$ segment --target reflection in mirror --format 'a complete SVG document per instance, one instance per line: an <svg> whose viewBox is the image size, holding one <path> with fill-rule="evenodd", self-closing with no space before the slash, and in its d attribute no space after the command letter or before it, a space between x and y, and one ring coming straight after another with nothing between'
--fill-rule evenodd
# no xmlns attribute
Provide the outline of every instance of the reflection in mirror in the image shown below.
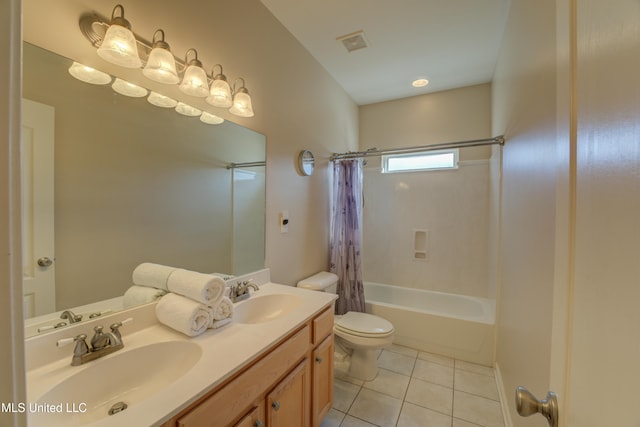
<svg viewBox="0 0 640 427"><path fill-rule="evenodd" d="M72 61L25 42L23 65L23 99L36 102L28 104L48 112L53 121L54 155L39 158L53 168L52 177L38 180L38 172L47 168L32 162L24 165L24 206L25 312L39 320L25 321L30 333L67 321L59 318L60 311L71 308L85 317L122 309L121 297L132 284L131 273L141 262L153 262L203 272L238 275L264 268L265 136L227 121L214 125L203 123L196 117L185 117L170 109L153 106L144 98L132 98L115 93L109 85L91 85L73 78L68 71ZM32 121L25 107L23 152L30 146L35 154L25 159L38 159L40 129L37 115ZM37 275L53 271L49 283L37 283ZM37 216L45 216L53 226L41 227ZM40 249L38 245L46 241L50 235L53 248ZM43 257L54 261L50 266L37 265ZM44 191L44 203L32 198ZM37 182L44 182L42 192ZM242 165L257 162L258 166Z"/></svg>

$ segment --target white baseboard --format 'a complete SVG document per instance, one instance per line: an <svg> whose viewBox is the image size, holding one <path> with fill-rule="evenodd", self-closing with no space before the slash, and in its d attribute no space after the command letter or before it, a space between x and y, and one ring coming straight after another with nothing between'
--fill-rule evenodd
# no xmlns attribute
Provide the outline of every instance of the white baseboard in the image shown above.
<svg viewBox="0 0 640 427"><path fill-rule="evenodd" d="M513 396L506 393L500 369L498 364L496 361L495 368L496 382L500 399L504 422L506 427L513 427L513 422L509 411L508 404L507 405L508 399L513 399Z"/></svg>

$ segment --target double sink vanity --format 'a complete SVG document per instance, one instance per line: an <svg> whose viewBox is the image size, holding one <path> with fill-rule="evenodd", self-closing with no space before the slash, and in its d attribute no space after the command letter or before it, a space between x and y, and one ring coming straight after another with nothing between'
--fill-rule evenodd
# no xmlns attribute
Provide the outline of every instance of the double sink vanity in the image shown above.
<svg viewBox="0 0 640 427"><path fill-rule="evenodd" d="M334 295L270 283L267 270L262 272L263 281L253 275L261 290L235 305L232 323L219 329L210 329L199 337L190 338L157 322L154 303L99 318L31 338L26 341L27 365L27 413L29 426L159 426L163 427L188 426L318 426L331 407L333 398L333 315ZM72 367L73 345L58 348L56 342L82 334L90 336L95 326L103 325L105 329L114 322L123 322L120 331L124 348L101 358Z"/></svg>

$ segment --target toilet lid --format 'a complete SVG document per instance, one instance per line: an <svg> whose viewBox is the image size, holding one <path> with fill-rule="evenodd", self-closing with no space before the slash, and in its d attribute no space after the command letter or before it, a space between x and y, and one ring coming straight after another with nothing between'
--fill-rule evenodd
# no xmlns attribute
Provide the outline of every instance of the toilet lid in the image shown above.
<svg viewBox="0 0 640 427"><path fill-rule="evenodd" d="M346 314L336 319L335 326L336 329L353 335L367 337L383 337L393 333L394 329L392 324L388 321L377 316L365 313L355 312L347 312Z"/></svg>

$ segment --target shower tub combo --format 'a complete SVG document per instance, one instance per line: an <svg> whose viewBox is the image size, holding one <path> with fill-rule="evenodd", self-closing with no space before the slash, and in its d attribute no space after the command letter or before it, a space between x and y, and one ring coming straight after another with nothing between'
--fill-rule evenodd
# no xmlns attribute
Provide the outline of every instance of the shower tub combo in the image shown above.
<svg viewBox="0 0 640 427"><path fill-rule="evenodd" d="M400 287L372 282L364 282L366 308L367 312L381 317L391 322L395 327L394 343L423 351L439 354L470 362L489 366L493 365L494 351L495 301L487 299L454 294Z"/></svg>

